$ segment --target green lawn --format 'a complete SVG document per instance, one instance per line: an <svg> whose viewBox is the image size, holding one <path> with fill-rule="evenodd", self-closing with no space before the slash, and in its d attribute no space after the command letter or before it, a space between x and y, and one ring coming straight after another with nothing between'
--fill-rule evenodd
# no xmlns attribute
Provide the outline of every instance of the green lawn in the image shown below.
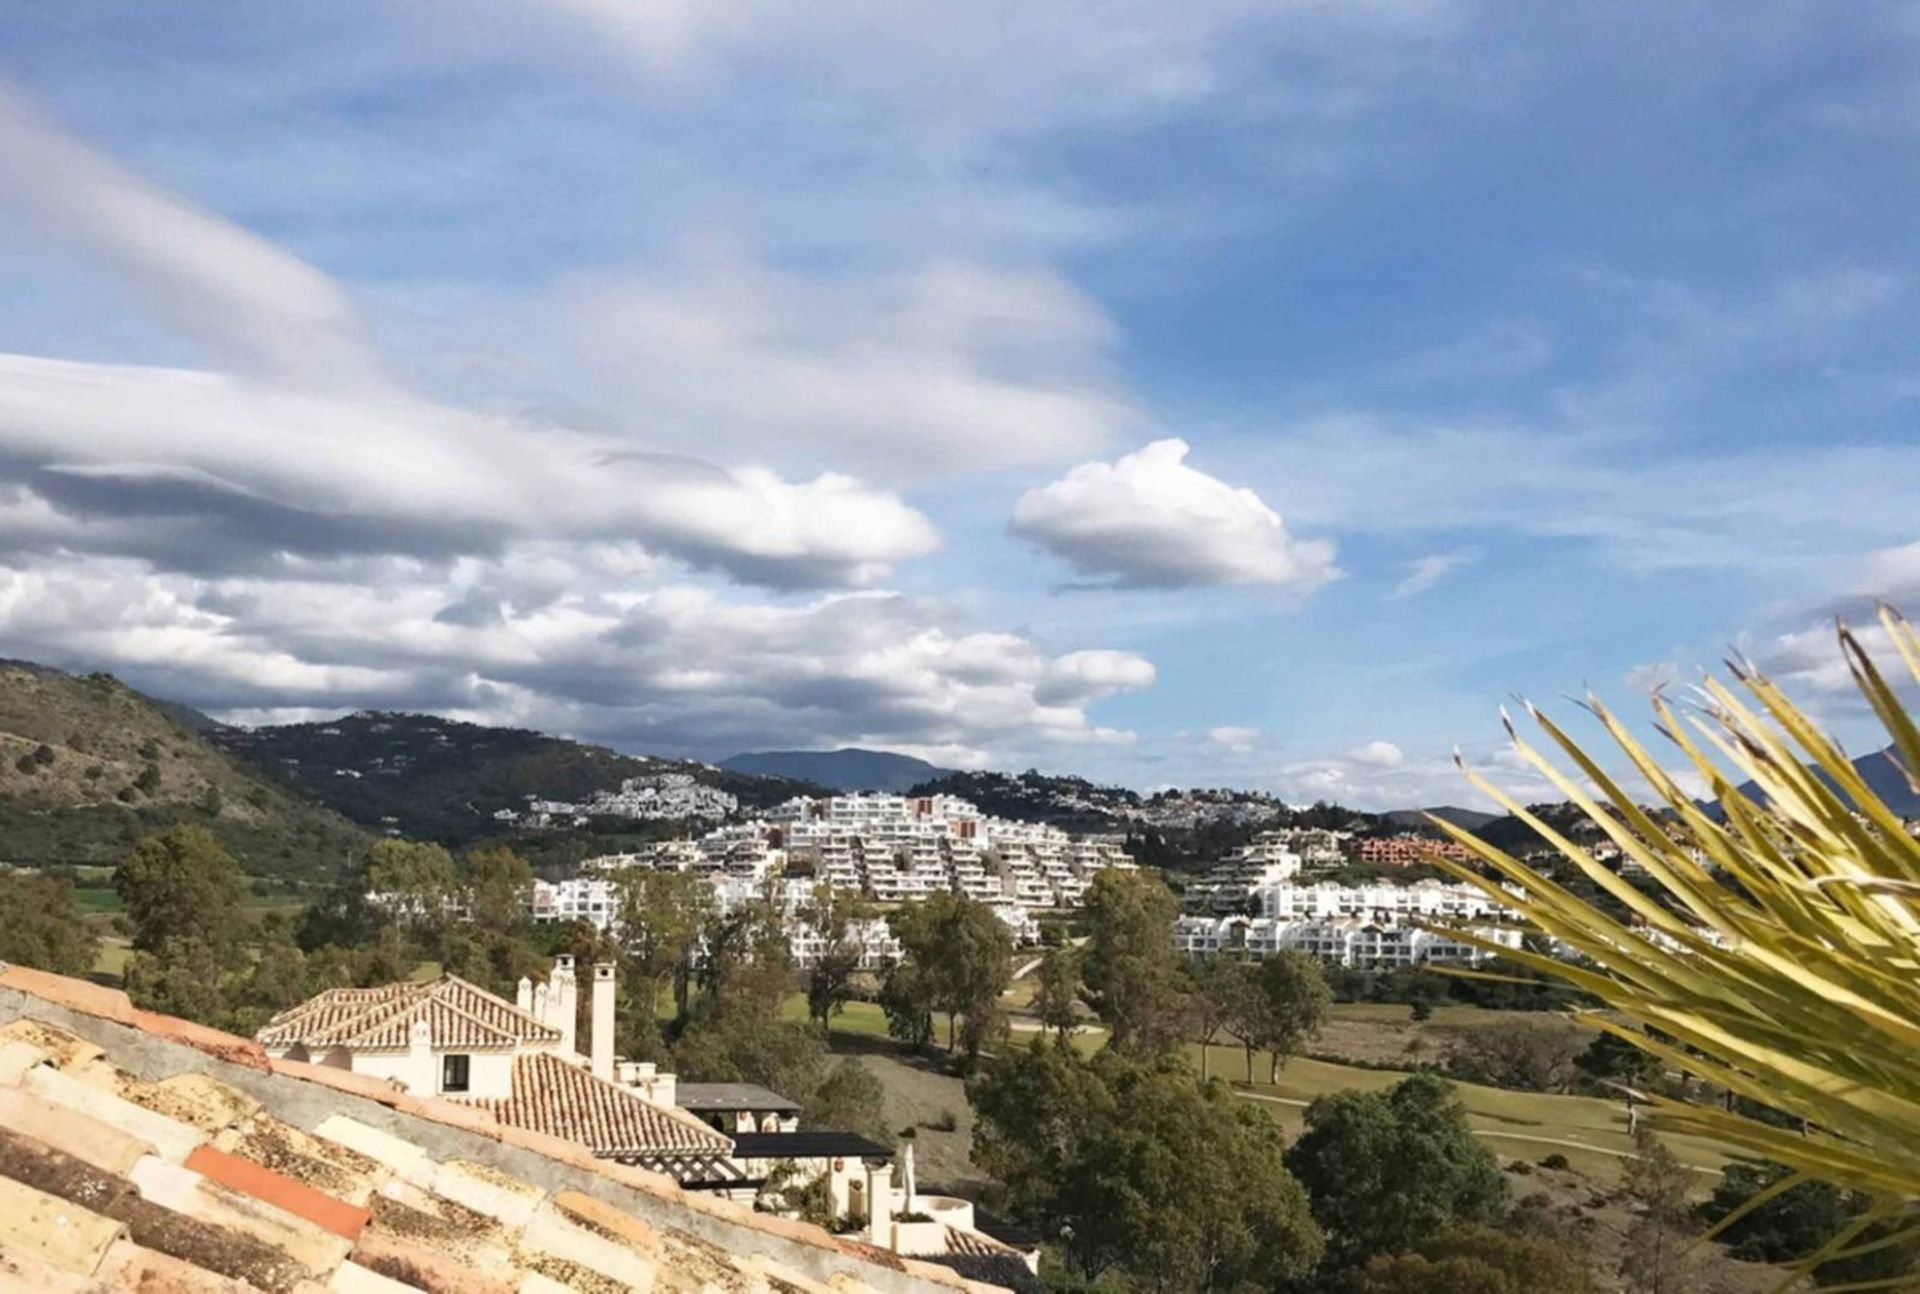
<svg viewBox="0 0 1920 1294"><path fill-rule="evenodd" d="M73 892L75 903L83 915L93 913L116 913L124 910L124 905L117 891L103 887L76 887Z"/></svg>
<svg viewBox="0 0 1920 1294"><path fill-rule="evenodd" d="M887 1037L887 1022L884 1013L876 1003L852 1001L832 1020L832 1032L862 1037ZM806 995L797 993L788 997L783 1006L783 1018L800 1023L809 1023Z"/></svg>

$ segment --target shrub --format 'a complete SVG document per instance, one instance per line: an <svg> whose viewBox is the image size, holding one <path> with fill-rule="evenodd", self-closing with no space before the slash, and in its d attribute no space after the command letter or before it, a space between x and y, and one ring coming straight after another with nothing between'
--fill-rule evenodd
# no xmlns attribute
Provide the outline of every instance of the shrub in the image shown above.
<svg viewBox="0 0 1920 1294"><path fill-rule="evenodd" d="M1540 1168L1563 1171L1570 1169L1570 1163L1567 1157L1563 1154L1556 1152L1543 1157L1539 1162Z"/></svg>

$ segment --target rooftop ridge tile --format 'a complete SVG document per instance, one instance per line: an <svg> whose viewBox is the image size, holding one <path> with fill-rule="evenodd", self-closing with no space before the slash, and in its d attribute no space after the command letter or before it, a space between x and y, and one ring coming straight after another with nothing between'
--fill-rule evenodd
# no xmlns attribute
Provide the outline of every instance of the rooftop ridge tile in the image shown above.
<svg viewBox="0 0 1920 1294"><path fill-rule="evenodd" d="M497 1252L497 1243L515 1246L525 1242L524 1227L536 1217L548 1218L561 1237L610 1245L603 1255L627 1254L657 1265L661 1282L672 1272L696 1271L716 1289L745 1292L767 1288L773 1278L789 1289L903 1292L908 1289L992 1292L1000 1287L971 1282L949 1268L899 1256L801 1222L758 1213L718 1197L685 1191L661 1174L595 1157L587 1146L536 1129L513 1126L467 1104L409 1096L394 1085L342 1070L289 1061L274 1061L252 1043L212 1029L133 1009L123 994L81 982L0 963L0 1006L9 1016L21 1010L16 993L57 1009L45 1021L76 1021L82 1017L106 1022L106 1028L85 1028L85 1037L106 1042L116 1056L127 1058L112 1039L115 1027L151 1036L219 1062L265 1073L264 1080L235 1079L242 1094L266 1101L273 1114L235 1102L229 1107L237 1120L209 1150L302 1184L239 1140L239 1129L252 1119L255 1133L269 1128L290 1109L325 1110L310 1097L267 1095L282 1082L307 1084L350 1100L333 1115L313 1114L298 1119L321 1118L321 1127L307 1134L342 1156L360 1156L383 1173L397 1166L389 1153L373 1153L406 1146L420 1158L417 1176L449 1183L466 1179L450 1175L442 1180L440 1156L409 1139L402 1119L421 1119L415 1135L428 1146L473 1146L492 1141L515 1158L487 1161L515 1165L509 1176L536 1193L535 1212L493 1241L482 1240L473 1253L499 1253L487 1261L513 1263L512 1251ZM551 1277L585 1273L558 1260L529 1263L524 1274L506 1266L482 1271L449 1256L452 1266L425 1260L453 1240L406 1234L403 1215L380 1203L390 1192L416 1190L393 1177L372 1189L368 1219L351 1245L343 1235L186 1169L149 1156L134 1166L140 1175L204 1182L195 1190L235 1207L240 1200L261 1211L256 1220L263 1225L277 1215L327 1244L324 1253L308 1252L322 1272L301 1264L269 1242L225 1223L244 1219L203 1219L170 1209L129 1189L112 1200L112 1209L127 1230L122 1242L227 1278L282 1292L365 1277L433 1289L431 1282L410 1279L396 1264L408 1260L407 1246L420 1246L410 1257L417 1267L434 1266L447 1290L552 1289ZM180 1069L180 1054L140 1047L126 1063L164 1083L178 1074L200 1072L202 1064ZM337 1117L388 1139L378 1147L361 1137L329 1138L324 1130ZM191 1156L208 1141L202 1130L172 1121L197 1137L181 1157ZM217 1079L210 1079L208 1099L217 1105L229 1088ZM381 1108L391 1113L376 1118L389 1132L347 1116L348 1110L375 1118ZM57 1072L43 1061L24 1071L30 1075ZM316 1194L340 1200L337 1194L308 1182ZM130 1108L162 1119L138 1104L122 1102ZM439 1125L448 1131L429 1136L427 1125ZM159 1068L172 1055L172 1072ZM0 1239L0 1266L8 1252ZM472 1175L464 1165L453 1172ZM10 1023L36 1018L30 1013ZM367 1188L364 1177L353 1189Z"/></svg>

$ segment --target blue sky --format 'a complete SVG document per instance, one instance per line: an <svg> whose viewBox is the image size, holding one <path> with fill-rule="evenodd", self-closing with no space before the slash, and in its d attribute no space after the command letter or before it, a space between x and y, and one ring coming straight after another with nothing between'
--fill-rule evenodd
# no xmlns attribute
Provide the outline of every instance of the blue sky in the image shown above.
<svg viewBox="0 0 1920 1294"><path fill-rule="evenodd" d="M1853 743L1870 740L1822 626L1883 596L1920 606L1920 372L1911 214L1920 198L1920 10L1908 5L1284 4L467 3L311 7L0 2L0 651L124 677L243 722L379 707L424 708L677 754L852 743L908 750L948 763L1070 770L1140 786L1229 783L1379 807L1471 799L1448 760L1456 744L1526 795L1542 789L1500 746L1496 707L1516 694L1556 702L1589 687L1624 707L1738 648L1788 681Z"/></svg>

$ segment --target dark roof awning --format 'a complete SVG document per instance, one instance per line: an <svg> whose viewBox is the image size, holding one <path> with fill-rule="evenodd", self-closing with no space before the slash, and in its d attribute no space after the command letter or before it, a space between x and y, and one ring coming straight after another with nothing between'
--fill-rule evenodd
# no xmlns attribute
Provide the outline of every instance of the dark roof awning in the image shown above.
<svg viewBox="0 0 1920 1294"><path fill-rule="evenodd" d="M733 1135L735 1159L810 1159L843 1157L847 1158L892 1159L893 1151L855 1133L832 1131L802 1131L787 1133L743 1133Z"/></svg>

